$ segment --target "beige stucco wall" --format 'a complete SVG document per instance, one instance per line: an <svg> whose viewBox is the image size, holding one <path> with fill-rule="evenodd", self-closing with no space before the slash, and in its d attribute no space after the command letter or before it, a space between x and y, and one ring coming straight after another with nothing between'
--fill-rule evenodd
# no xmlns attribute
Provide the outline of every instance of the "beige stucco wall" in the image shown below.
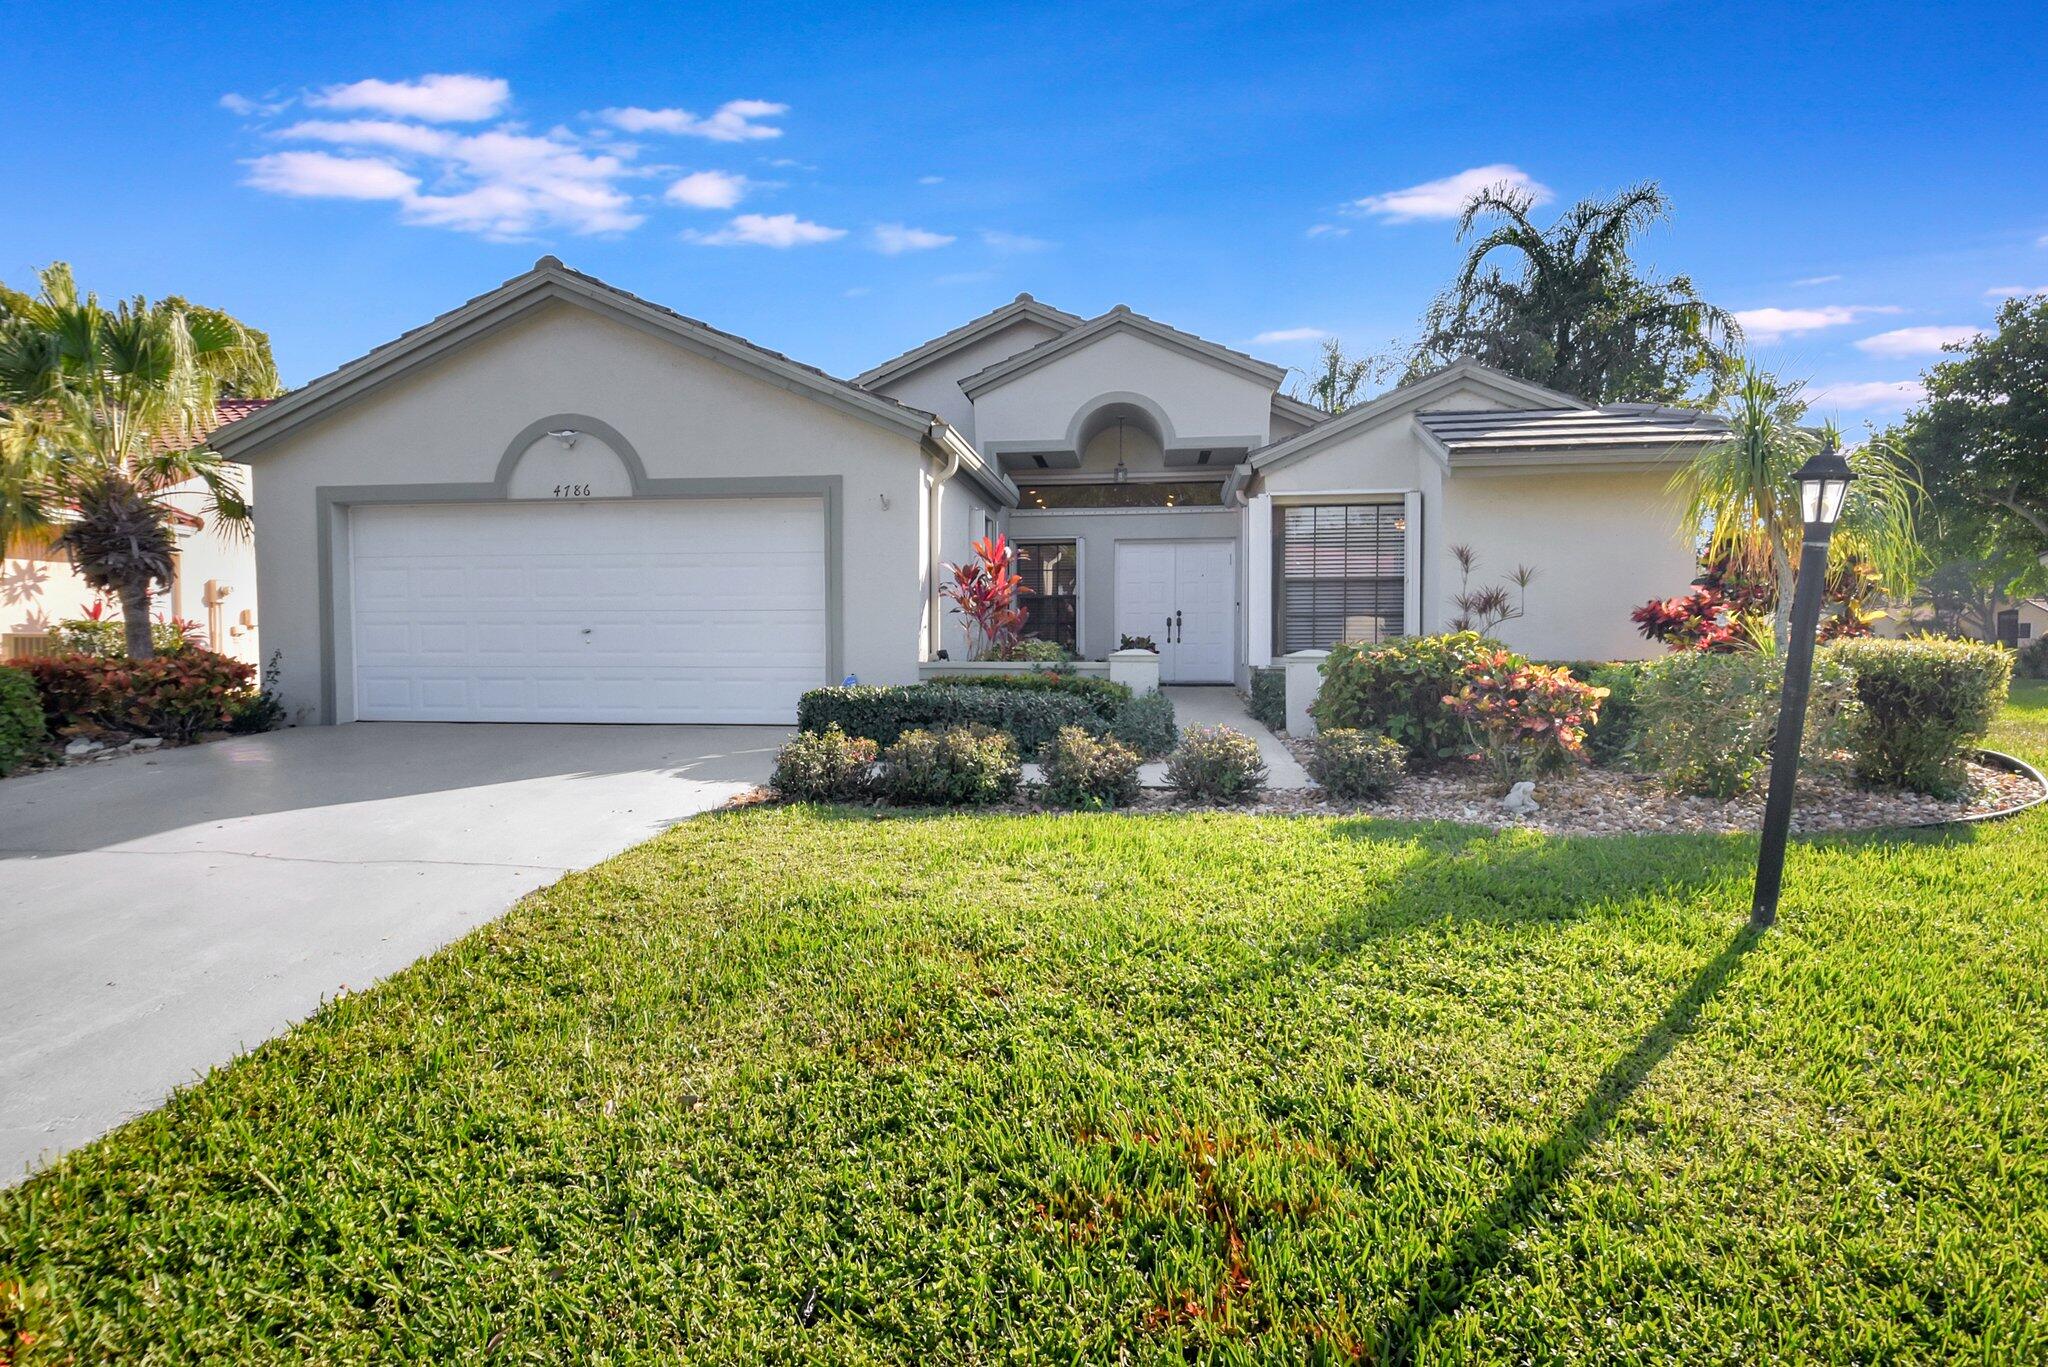
<svg viewBox="0 0 2048 1367"><path fill-rule="evenodd" d="M1014 323L891 382L874 386L874 391L941 417L971 443L975 440L974 407L959 387L960 380L1058 334L1049 326L1026 319Z"/></svg>
<svg viewBox="0 0 2048 1367"><path fill-rule="evenodd" d="M1080 546L1079 576L1080 653L1088 659L1101 659L1117 647L1115 564L1117 543L1124 541L1238 541L1242 513L1232 508L1194 510L1044 513L1012 511L1007 532L1013 541L1074 541ZM1134 634L1154 634L1136 628ZM1242 632L1240 605L1240 651Z"/></svg>
<svg viewBox="0 0 2048 1367"><path fill-rule="evenodd" d="M1273 386L1200 359L1148 337L1130 332L1108 331L1025 374L979 394L974 400L976 441L986 451L991 443L1056 443L1064 440L1074 419L1108 394L1136 392L1165 410L1176 443L1185 446L1208 440L1256 438L1254 444L1264 444L1270 427Z"/></svg>
<svg viewBox="0 0 2048 1367"><path fill-rule="evenodd" d="M282 651L281 690L290 713L314 721L327 659L320 636L321 598L316 492L321 487L490 482L512 438L531 423L561 413L583 414L608 424L636 449L651 479L839 476L842 480L844 667L869 682L905 682L914 679L923 612L917 556L924 516L920 472L925 465L917 435L883 427L694 354L665 339L559 301L306 424L253 453L258 568L264 609L264 648ZM335 690L340 719L349 717L352 691L344 675ZM336 612L337 655L345 657L346 612ZM345 525L337 525L334 545L346 546Z"/></svg>

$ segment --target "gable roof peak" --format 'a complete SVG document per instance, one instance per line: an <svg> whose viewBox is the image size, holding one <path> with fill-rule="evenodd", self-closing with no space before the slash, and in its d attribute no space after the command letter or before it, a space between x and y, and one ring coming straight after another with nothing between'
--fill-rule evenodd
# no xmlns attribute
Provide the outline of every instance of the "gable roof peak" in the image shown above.
<svg viewBox="0 0 2048 1367"><path fill-rule="evenodd" d="M557 256L550 254L544 254L535 261L533 270L538 271L566 269L564 262Z"/></svg>

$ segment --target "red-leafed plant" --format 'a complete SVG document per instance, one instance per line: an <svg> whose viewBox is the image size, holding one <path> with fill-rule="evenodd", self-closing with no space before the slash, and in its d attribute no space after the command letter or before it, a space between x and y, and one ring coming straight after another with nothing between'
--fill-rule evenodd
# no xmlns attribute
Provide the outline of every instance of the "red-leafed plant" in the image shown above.
<svg viewBox="0 0 2048 1367"><path fill-rule="evenodd" d="M157 736L175 743L187 743L202 731L228 729L238 709L250 701L253 666L197 647L140 660L75 654L27 660L22 666L34 679L41 696L47 722L52 732L120 731Z"/></svg>
<svg viewBox="0 0 2048 1367"><path fill-rule="evenodd" d="M1745 638L1736 625L1727 598L1717 589L1697 586L1687 594L1665 599L1653 599L1634 610L1630 616L1646 639L1657 641L1674 651L1694 650L1726 653L1745 648Z"/></svg>
<svg viewBox="0 0 2048 1367"><path fill-rule="evenodd" d="M1013 553L1003 535L972 542L973 559L961 564L946 564L942 567L953 579L940 590L966 622L970 657L976 659L1002 658L1015 647L1027 618L1020 599L1030 591L1013 567Z"/></svg>
<svg viewBox="0 0 2048 1367"><path fill-rule="evenodd" d="M1511 652L1496 649L1466 664L1461 692L1444 697L1445 706L1465 723L1478 750L1474 757L1488 765L1502 792L1538 773L1555 771L1584 758L1587 730L1597 721L1600 704L1610 690L1582 683L1563 668L1532 664Z"/></svg>

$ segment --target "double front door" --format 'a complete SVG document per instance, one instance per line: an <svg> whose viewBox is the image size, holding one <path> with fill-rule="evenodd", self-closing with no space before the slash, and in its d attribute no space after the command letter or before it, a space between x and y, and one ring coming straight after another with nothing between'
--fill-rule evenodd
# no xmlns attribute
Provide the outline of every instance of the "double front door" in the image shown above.
<svg viewBox="0 0 2048 1367"><path fill-rule="evenodd" d="M1120 542L1116 549L1116 627L1118 634L1150 638L1159 648L1162 683L1231 683L1234 678L1236 583L1232 542L1191 541L1187 542Z"/></svg>

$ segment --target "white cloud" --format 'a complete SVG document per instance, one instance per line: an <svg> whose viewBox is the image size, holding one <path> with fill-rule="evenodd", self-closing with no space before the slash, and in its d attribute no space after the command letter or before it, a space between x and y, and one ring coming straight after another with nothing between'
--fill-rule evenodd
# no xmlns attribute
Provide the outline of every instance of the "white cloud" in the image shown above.
<svg viewBox="0 0 2048 1367"><path fill-rule="evenodd" d="M633 133L651 132L699 137L722 142L738 142L782 137L783 130L757 121L787 114L789 106L776 102L743 99L728 101L709 116L701 118L686 110L675 108L650 109L638 107L611 108L600 111L599 116L614 126Z"/></svg>
<svg viewBox="0 0 2048 1367"><path fill-rule="evenodd" d="M943 183L945 177L937 175L926 175L918 178L917 183L921 185L929 186Z"/></svg>
<svg viewBox="0 0 2048 1367"><path fill-rule="evenodd" d="M2048 248L2048 233L2036 239L2036 247Z"/></svg>
<svg viewBox="0 0 2048 1367"><path fill-rule="evenodd" d="M511 94L508 82L500 78L449 74L430 74L413 81L388 82L374 78L328 87L307 97L308 105L343 110L364 110L433 122L476 122L496 116L509 104Z"/></svg>
<svg viewBox="0 0 2048 1367"><path fill-rule="evenodd" d="M1973 326L1963 325L1948 326L1930 325L1896 329L1858 340L1855 344L1857 348L1870 354L1893 357L1928 356L1941 354L1944 347L1951 344L1966 343L1981 335L1981 330Z"/></svg>
<svg viewBox="0 0 2048 1367"><path fill-rule="evenodd" d="M1327 223L1317 223L1310 226L1306 231L1305 236L1312 239L1322 237L1340 237L1349 235L1352 230L1348 227Z"/></svg>
<svg viewBox="0 0 2048 1367"><path fill-rule="evenodd" d="M1272 330L1259 333L1252 339L1254 344L1276 344L1293 343L1323 339L1329 335L1326 331L1313 327L1297 327L1292 328Z"/></svg>
<svg viewBox="0 0 2048 1367"><path fill-rule="evenodd" d="M710 232L684 233L684 239L702 245L758 245L780 249L827 242L846 236L846 230L817 224L788 213L775 215L743 214L736 216L723 228Z"/></svg>
<svg viewBox="0 0 2048 1367"><path fill-rule="evenodd" d="M247 116L255 113L258 107L255 102L237 93L231 92L221 95L218 105L238 115Z"/></svg>
<svg viewBox="0 0 2048 1367"><path fill-rule="evenodd" d="M1853 410L1887 408L1904 409L1925 399L1926 391L1921 382L1914 380L1887 382L1844 382L1814 387L1802 396L1815 408Z"/></svg>
<svg viewBox="0 0 2048 1367"><path fill-rule="evenodd" d="M995 279L997 273L986 269L944 274L935 278L933 283L938 286L956 286L981 283Z"/></svg>
<svg viewBox="0 0 2048 1367"><path fill-rule="evenodd" d="M2027 287L2013 285L1993 287L1984 291L1984 298L1992 300L2001 300L2009 298L2025 298L2037 294L2048 293L2048 283L2039 286Z"/></svg>
<svg viewBox="0 0 2048 1367"><path fill-rule="evenodd" d="M857 286L848 288L842 292L842 297L852 299L864 297L872 293L872 287L866 286Z"/></svg>
<svg viewBox="0 0 2048 1367"><path fill-rule="evenodd" d="M1029 235L999 230L985 230L978 234L984 246L999 253L1012 254L1033 253L1047 250L1057 245L1047 240Z"/></svg>
<svg viewBox="0 0 2048 1367"><path fill-rule="evenodd" d="M1838 282L1843 278L1840 274L1826 274L1797 279L1792 282L1793 286L1804 287L1809 287Z"/></svg>
<svg viewBox="0 0 2048 1367"><path fill-rule="evenodd" d="M426 156L449 156L461 144L465 135L420 124L376 119L310 120L296 123L272 135L282 139L315 141L350 147L374 147Z"/></svg>
<svg viewBox="0 0 2048 1367"><path fill-rule="evenodd" d="M392 162L374 158L338 156L319 151L289 151L264 155L248 163L251 169L245 183L268 192L302 198L335 198L355 200L408 200L420 182Z"/></svg>
<svg viewBox="0 0 2048 1367"><path fill-rule="evenodd" d="M673 203L701 209L728 209L736 205L746 192L750 183L744 176L716 170L692 172L671 184L665 193L665 198Z"/></svg>
<svg viewBox="0 0 2048 1367"><path fill-rule="evenodd" d="M1353 200L1350 209L1397 223L1428 219L1450 219L1458 217L1476 193L1501 184L1528 193L1538 205L1552 200L1555 193L1512 164L1500 163L1471 168L1441 179Z"/></svg>
<svg viewBox="0 0 2048 1367"><path fill-rule="evenodd" d="M873 243L875 250L888 255L939 248L956 241L954 236L899 224L880 224L873 229Z"/></svg>
<svg viewBox="0 0 2048 1367"><path fill-rule="evenodd" d="M1788 336L1848 324L1868 314L1897 313L1900 309L1890 306L1823 306L1811 308L1787 308L1768 307L1734 312L1734 317L1750 342L1768 344L1782 340Z"/></svg>

